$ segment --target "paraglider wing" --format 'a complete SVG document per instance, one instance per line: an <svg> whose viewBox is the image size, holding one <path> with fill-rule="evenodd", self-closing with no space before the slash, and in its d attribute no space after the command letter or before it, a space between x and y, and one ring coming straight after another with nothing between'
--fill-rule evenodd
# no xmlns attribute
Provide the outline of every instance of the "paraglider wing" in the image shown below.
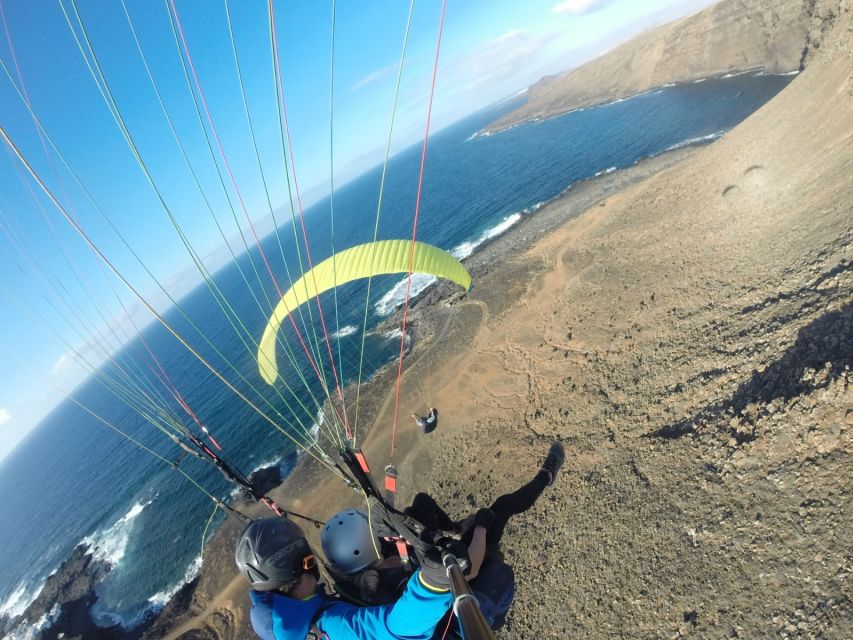
<svg viewBox="0 0 853 640"><path fill-rule="evenodd" d="M264 331L258 350L258 362L261 375L267 383L273 384L278 376L276 356L276 336L282 322L301 304L335 287L355 280L378 275L410 272L427 274L453 281L467 290L471 284L471 277L463 265L451 254L434 246L415 241L413 254L411 240L384 240L359 245L343 251L323 261L302 275L282 297L274 310Z"/></svg>

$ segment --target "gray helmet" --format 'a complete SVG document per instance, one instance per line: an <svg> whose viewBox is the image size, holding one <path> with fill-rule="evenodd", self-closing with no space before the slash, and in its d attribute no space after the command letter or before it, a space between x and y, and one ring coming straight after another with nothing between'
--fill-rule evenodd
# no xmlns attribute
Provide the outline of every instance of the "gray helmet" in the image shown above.
<svg viewBox="0 0 853 640"><path fill-rule="evenodd" d="M269 517L253 521L242 533L237 543L235 554L235 561L241 574L256 591L267 591L280 588L288 589L295 585L301 576L315 568L314 557L301 529L292 521L277 517Z"/></svg>
<svg viewBox="0 0 853 640"><path fill-rule="evenodd" d="M350 509L341 512L330 518L321 533L321 543L325 556L333 569L340 573L347 575L360 571L381 558L377 550L379 546L378 542L374 536L366 514L360 510Z"/></svg>

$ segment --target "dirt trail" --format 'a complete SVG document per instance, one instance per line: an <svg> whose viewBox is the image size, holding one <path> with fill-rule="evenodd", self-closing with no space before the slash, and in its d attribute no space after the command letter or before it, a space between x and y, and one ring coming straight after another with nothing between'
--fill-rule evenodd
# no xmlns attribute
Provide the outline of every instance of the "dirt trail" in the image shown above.
<svg viewBox="0 0 853 640"><path fill-rule="evenodd" d="M504 539L506 557L515 567L519 594L501 638L853 637L851 530L853 393L849 384L853 356L853 93L850 10L846 0L814 2L807 69L773 100L720 140L614 193L577 190L540 210L530 221L561 217L573 203L585 202L586 213L527 246L518 240L531 234L521 228L494 246L505 258L477 267L477 286L467 300L413 319L427 331L453 312L444 340L434 342L403 378L401 416L420 408L419 386L428 369L441 419L438 431L424 438L409 420L398 432L401 500L422 489L440 497L455 516L464 515L527 480L536 471L551 438L562 439L569 453L564 475L529 512L513 519ZM182 635L187 639L248 637L244 587L234 582L227 527L218 536L195 614L205 611L204 624ZM317 507L330 514L353 498L308 465L279 490L293 508ZM374 465L382 465L388 454L387 419L380 419L364 447ZM387 416L392 378L380 378L365 403Z"/></svg>

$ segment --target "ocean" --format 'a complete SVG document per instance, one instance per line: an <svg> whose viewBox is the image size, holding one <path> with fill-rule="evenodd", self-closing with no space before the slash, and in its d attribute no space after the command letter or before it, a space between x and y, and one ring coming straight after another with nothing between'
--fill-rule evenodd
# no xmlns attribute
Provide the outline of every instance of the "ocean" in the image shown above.
<svg viewBox="0 0 853 640"><path fill-rule="evenodd" d="M80 541L89 542L96 556L114 567L98 587L98 622L132 625L163 605L178 588L196 575L200 564L202 534L213 508L211 500L163 463L139 449L69 401L61 403L0 465L0 616L21 614L47 577ZM475 133L518 101L504 103L478 113L430 136L418 238L465 258L577 182L626 167L674 148L708 143L728 131L784 88L793 77L747 74L658 89L617 102L519 126L494 135L475 137ZM214 278L235 312L229 321L204 283L165 314L184 336L240 389L283 424L297 424L312 433L322 418L318 405L299 392L300 373L305 375L315 395L319 390L298 340L284 327L299 367L281 366L291 392L272 393L258 375L254 352L234 326L259 340L276 293L273 283L254 274L265 270L256 247L219 271ZM195 413L207 425L234 462L244 471L279 463L285 473L296 464L300 450L237 397L157 323L143 330L144 338ZM329 198L309 208L305 216L314 264L341 249L372 239L381 167L375 167L334 193L334 239ZM364 282L350 284L337 299L325 293L321 301L335 348L336 367L346 383L357 379L365 294ZM379 238L411 238L420 150L416 144L390 161ZM172 461L180 453L173 443L107 390L96 376L73 392L82 404ZM403 301L406 280L397 275L376 279L368 308L369 327L362 380L396 357L400 332L372 330ZM261 244L281 287L289 286L283 255L294 272L294 237L289 218ZM215 496L228 497L233 489L211 465L189 457L180 466ZM154 385L156 380L145 366L144 344L138 339L126 346L106 368L134 367ZM316 316L305 313L296 320L305 335L321 335ZM157 395L179 413L176 404L161 387ZM329 365L324 343L314 356ZM429 285L429 278L418 277L415 291ZM309 514L321 519L331 514Z"/></svg>

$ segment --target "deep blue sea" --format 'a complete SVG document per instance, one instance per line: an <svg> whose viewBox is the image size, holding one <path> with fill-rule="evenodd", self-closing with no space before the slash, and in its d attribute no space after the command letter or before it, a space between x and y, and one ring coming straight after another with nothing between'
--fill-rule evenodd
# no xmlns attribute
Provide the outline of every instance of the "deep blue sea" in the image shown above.
<svg viewBox="0 0 853 640"><path fill-rule="evenodd" d="M212 501L160 461L142 451L66 400L0 465L0 613L20 613L47 577L79 542L89 540L97 555L115 566L98 588L100 618L130 623L161 604L197 571L203 529L212 511ZM572 184L680 146L708 143L733 127L785 87L792 77L744 75L664 88L618 102L520 126L495 135L471 139L474 133L518 101L485 110L430 136L418 239L465 257ZM300 389L295 367L282 366L294 394L279 384L277 395L260 380L251 341L260 337L276 294L271 281L254 275L265 271L257 248L216 273L215 280L235 312L226 316L206 285L201 285L166 313L170 322L243 392L280 423L313 428L320 410ZM194 411L216 436L235 463L245 472L279 460L286 472L297 461L297 449L195 359L157 323L144 330L145 339ZM305 212L314 264L336 251L372 239L381 167L374 168L337 191L334 200L334 239L328 198ZM321 298L329 331L343 337L334 339L336 366L346 382L357 376L365 291L363 282L343 288L336 302L330 293ZM421 148L415 145L391 159L379 233L380 238L410 238ZM73 394L84 405L171 460L179 456L175 445L107 390L96 376L79 387ZM278 232L263 240L264 251L281 286L289 286L283 254L294 278L299 273L289 215ZM139 339L124 348L106 368L132 370L151 383L152 393L183 416L151 373ZM404 295L401 276L386 276L375 281L368 310L371 327L389 313ZM364 369L366 377L396 356L400 335L369 332ZM233 489L210 464L186 458L180 466L216 496L227 497ZM285 326L286 337L316 395L319 390L294 331ZM317 332L317 317L305 314L297 320L305 336ZM322 342L318 358L328 361Z"/></svg>

